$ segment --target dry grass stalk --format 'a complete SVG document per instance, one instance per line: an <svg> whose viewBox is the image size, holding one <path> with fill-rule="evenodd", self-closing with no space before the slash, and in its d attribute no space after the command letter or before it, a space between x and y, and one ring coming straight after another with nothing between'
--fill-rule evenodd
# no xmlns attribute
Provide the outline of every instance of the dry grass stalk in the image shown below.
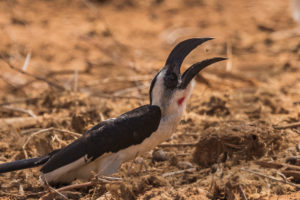
<svg viewBox="0 0 300 200"><path fill-rule="evenodd" d="M175 175L180 174L187 172L192 172L196 171L196 168L190 168L188 169L180 170L172 172L169 172L162 174L162 177L166 178L164 177L166 177Z"/></svg>
<svg viewBox="0 0 300 200"><path fill-rule="evenodd" d="M226 67L226 71L232 71L232 56L233 58L232 49L232 45L230 41L227 41L226 46L226 50L228 61L227 59Z"/></svg>
<svg viewBox="0 0 300 200"><path fill-rule="evenodd" d="M295 122L297 123L293 123L285 125L273 126L275 129L283 129L292 128L296 128L300 126L300 122Z"/></svg>
<svg viewBox="0 0 300 200"><path fill-rule="evenodd" d="M296 170L300 171L300 166L293 165L282 163L269 162L263 161L255 161L255 164L259 165L266 168L273 168L277 169L284 168L287 170Z"/></svg>
<svg viewBox="0 0 300 200"><path fill-rule="evenodd" d="M300 189L300 184L297 184L290 182L279 179L273 178L275 177L268 176L259 172L257 172L255 171L242 168L240 169L243 171L245 171L259 176L270 179L270 180L283 183L286 184L288 184L297 188L298 189Z"/></svg>
<svg viewBox="0 0 300 200"><path fill-rule="evenodd" d="M193 147L197 145L196 143L179 143L175 144L159 144L158 147Z"/></svg>
<svg viewBox="0 0 300 200"><path fill-rule="evenodd" d="M242 187L239 183L239 187L242 194L242 197L245 199L243 200L248 200L248 199L242 188Z"/></svg>
<svg viewBox="0 0 300 200"><path fill-rule="evenodd" d="M38 116L34 118L32 117L22 117L4 118L0 118L0 123L1 131L10 130L12 126L15 129L28 127L33 126L37 124L43 120L45 118L42 116Z"/></svg>
<svg viewBox="0 0 300 200"><path fill-rule="evenodd" d="M51 191L46 194L39 199L44 200L48 199L55 193L59 194L61 197L61 195L66 196L61 193L67 191L68 191L76 189L84 188L92 186L94 186L97 184L117 184L121 183L122 179L121 178L111 177L102 176L104 177L98 177L96 176L94 180L87 182L78 184L74 184L55 189L49 186L49 188ZM112 180L109 180L110 179Z"/></svg>
<svg viewBox="0 0 300 200"><path fill-rule="evenodd" d="M56 131L58 132L70 134L76 137L81 137L81 134L65 130L63 130L59 129L51 127L50 128L44 129L39 130L33 133L27 138L22 147L26 160L28 157L28 153L27 155L26 147L30 140L35 136L39 134L46 133L50 131Z"/></svg>
<svg viewBox="0 0 300 200"><path fill-rule="evenodd" d="M30 61L31 57L31 52L29 52L26 57L24 64L22 68L23 71L26 71Z"/></svg>
<svg viewBox="0 0 300 200"><path fill-rule="evenodd" d="M47 116L38 116L34 118L35 117L22 117L4 118L0 118L0 129L1 131L5 131L9 130L13 127L14 129L18 129L22 128L31 127L43 121L48 119L51 120L59 121L69 119L69 117L62 117L60 118L54 117L51 115ZM73 132L68 132L71 133Z"/></svg>
<svg viewBox="0 0 300 200"><path fill-rule="evenodd" d="M3 106L1 107L8 110L15 111L25 113L31 116L32 117L36 118L37 117L33 112L32 110L28 110L20 108L18 108L10 106Z"/></svg>
<svg viewBox="0 0 300 200"><path fill-rule="evenodd" d="M54 129L52 128L46 128L48 129L43 129L33 133L27 138L22 147L24 154L26 159L28 159L28 155L26 149L26 147L29 141L35 136L39 134L46 133Z"/></svg>
<svg viewBox="0 0 300 200"><path fill-rule="evenodd" d="M74 132L66 130L55 128L53 128L53 130L58 132L70 134L76 137L80 137L83 135L75 132Z"/></svg>

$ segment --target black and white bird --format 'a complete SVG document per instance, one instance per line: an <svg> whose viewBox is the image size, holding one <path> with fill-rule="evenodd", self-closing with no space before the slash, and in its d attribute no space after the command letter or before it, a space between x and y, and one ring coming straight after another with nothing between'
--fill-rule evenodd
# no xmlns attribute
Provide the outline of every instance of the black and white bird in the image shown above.
<svg viewBox="0 0 300 200"><path fill-rule="evenodd" d="M197 73L209 65L223 60L226 58L217 57L193 64L181 76L180 71L181 65L186 56L199 45L213 38L193 38L181 42L174 48L167 59L165 65L158 73L152 81L149 92L150 98L150 104L139 107L116 118L109 119L98 124L90 129L81 137L69 145L61 149L52 152L45 156L6 163L0 165L0 173L43 165L41 169L41 180L50 184L65 183L69 183L76 179L90 179L95 171L98 175L110 175L116 172L122 163L131 160L140 155L154 148L159 144L166 140L171 136L179 122L193 89L195 83L194 78Z"/></svg>

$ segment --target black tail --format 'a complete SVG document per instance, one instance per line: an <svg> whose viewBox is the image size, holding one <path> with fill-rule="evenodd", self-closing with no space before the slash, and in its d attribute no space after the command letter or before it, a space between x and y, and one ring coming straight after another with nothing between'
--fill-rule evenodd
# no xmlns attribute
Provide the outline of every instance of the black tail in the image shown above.
<svg viewBox="0 0 300 200"><path fill-rule="evenodd" d="M20 170L28 168L36 167L42 165L48 161L51 157L52 156L59 151L61 150L59 149L53 151L47 155L34 158L19 160L11 162L0 164L0 173L4 173L12 171Z"/></svg>
<svg viewBox="0 0 300 200"><path fill-rule="evenodd" d="M48 160L50 157L48 154L47 156L43 156L34 158L20 160L6 163L0 164L0 173L4 173L12 171L18 170L35 167L43 164L48 161Z"/></svg>

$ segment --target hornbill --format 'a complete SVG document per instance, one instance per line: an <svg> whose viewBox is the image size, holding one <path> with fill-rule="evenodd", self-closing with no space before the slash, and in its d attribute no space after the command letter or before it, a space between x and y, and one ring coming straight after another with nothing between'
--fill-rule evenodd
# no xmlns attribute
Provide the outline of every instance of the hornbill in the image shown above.
<svg viewBox="0 0 300 200"><path fill-rule="evenodd" d="M178 124L186 106L186 103L190 97L195 83L194 78L197 73L209 65L226 59L225 58L217 57L198 62L189 67L181 76L180 72L181 64L187 55L200 44L212 39L213 38L192 38L180 42L171 52L166 61L165 65L157 74L151 82L149 93L150 99L150 104L139 107L131 111L125 113L116 118L109 119L101 122L90 129L79 138L64 148L54 151L45 156L6 163L0 165L0 173L6 172L43 165L41 169L41 180L50 184L69 183L76 179L90 179L95 171L98 175L110 175L116 172L122 163L133 159L137 156L142 154L152 149L170 137Z"/></svg>

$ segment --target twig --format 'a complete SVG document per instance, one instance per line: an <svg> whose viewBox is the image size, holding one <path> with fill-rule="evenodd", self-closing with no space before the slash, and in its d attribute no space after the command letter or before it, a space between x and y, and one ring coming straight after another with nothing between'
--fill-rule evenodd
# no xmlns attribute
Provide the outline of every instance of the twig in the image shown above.
<svg viewBox="0 0 300 200"><path fill-rule="evenodd" d="M280 125L278 126L274 125L273 127L276 129L283 129L292 128L296 128L300 126L300 122L295 122L297 123L293 123L285 125Z"/></svg>
<svg viewBox="0 0 300 200"><path fill-rule="evenodd" d="M53 82L48 80L45 78L40 77L29 73L18 68L14 66L9 62L0 54L0 59L1 57L3 61L12 69L22 74L33 78L40 81L46 82L47 84L60 90L65 90L65 88Z"/></svg>
<svg viewBox="0 0 300 200"><path fill-rule="evenodd" d="M259 176L270 179L270 180L283 183L286 184L288 184L297 188L298 189L300 189L300 184L296 184L289 182L279 179L273 178L275 177L268 176L264 174L251 170L246 170L248 169L241 168L241 170L251 173L252 173Z"/></svg>
<svg viewBox="0 0 300 200"><path fill-rule="evenodd" d="M115 181L107 180L103 178L98 177L98 178L96 179L102 183L106 183L104 184L110 183L108 184L116 183L120 183L123 181Z"/></svg>
<svg viewBox="0 0 300 200"><path fill-rule="evenodd" d="M26 159L28 159L28 155L26 149L25 149L29 141L36 135L47 132L53 130L53 128L46 128L48 129L43 129L33 133L28 137L22 147L24 154Z"/></svg>
<svg viewBox="0 0 300 200"><path fill-rule="evenodd" d="M113 181L121 181L124 179L117 177L104 176L100 176L106 180Z"/></svg>
<svg viewBox="0 0 300 200"><path fill-rule="evenodd" d="M293 179L297 181L300 180L300 171L292 170L283 170L282 172L285 176L290 177L292 176L293 177L295 178Z"/></svg>
<svg viewBox="0 0 300 200"><path fill-rule="evenodd" d="M300 171L300 166L293 165L282 163L269 162L261 161L255 161L255 164L262 166L262 167L271 168L279 169L284 167L288 170L296 170Z"/></svg>
<svg viewBox="0 0 300 200"><path fill-rule="evenodd" d="M6 131L11 129L12 126L15 129L29 127L33 126L43 121L48 119L53 120L53 119L58 121L60 120L64 120L69 119L69 117L59 118L53 118L52 114L48 116L37 116L36 118L30 117L23 117L5 118L0 118L0 131Z"/></svg>
<svg viewBox="0 0 300 200"><path fill-rule="evenodd" d="M44 119L44 117L42 116L37 116L36 118L30 117L23 117L5 118L0 118L0 129L1 131L8 130L12 127L15 129L27 127L33 126L35 125Z"/></svg>
<svg viewBox="0 0 300 200"><path fill-rule="evenodd" d="M25 192L26 199L27 198L34 197L42 195L46 193L48 191L39 191L41 192L36 192L28 193L26 194Z"/></svg>
<svg viewBox="0 0 300 200"><path fill-rule="evenodd" d="M51 135L52 142L57 141L60 145L59 149L60 148L62 147L60 146L66 146L68 143L65 141L61 139L55 134L54 133L52 137Z"/></svg>
<svg viewBox="0 0 300 200"><path fill-rule="evenodd" d="M22 68L23 71L26 71L30 60L31 58L31 52L29 52L26 57L24 64Z"/></svg>
<svg viewBox="0 0 300 200"><path fill-rule="evenodd" d="M29 133L35 132L41 129L42 128L30 128L28 129L20 130L21 134L24 135L31 134Z"/></svg>
<svg viewBox="0 0 300 200"><path fill-rule="evenodd" d="M193 147L197 145L197 143L179 143L175 144L159 144L158 147Z"/></svg>
<svg viewBox="0 0 300 200"><path fill-rule="evenodd" d="M63 194L61 192L50 186L49 185L49 189L53 192L56 193L65 199L68 200L68 198Z"/></svg>
<svg viewBox="0 0 300 200"><path fill-rule="evenodd" d="M50 196L49 195L53 194L53 192L58 193L58 191L61 195L61 192L66 191L72 190L75 189L84 188L95 185L95 181L91 181L87 182L78 184L74 184L66 186L56 189L54 190L56 191L51 191L51 192L46 194L39 199L46 199ZM121 182L118 180L123 180L119 178L114 178L116 179L112 181L97 177L96 181L100 181L102 183L106 183L104 184L111 183L117 183ZM111 178L113 177L108 177Z"/></svg>
<svg viewBox="0 0 300 200"><path fill-rule="evenodd" d="M227 41L226 46L226 50L228 61L227 59L226 67L226 71L231 71L232 69L232 45L230 41Z"/></svg>
<svg viewBox="0 0 300 200"><path fill-rule="evenodd" d="M58 132L71 134L77 137L81 137L83 135L75 132L74 132L66 130L61 129L53 128L53 130Z"/></svg>
<svg viewBox="0 0 300 200"><path fill-rule="evenodd" d="M169 172L162 174L162 177L166 178L164 177L166 177L175 175L187 172L192 172L196 171L196 168L190 168L188 169L180 170L172 172Z"/></svg>
<svg viewBox="0 0 300 200"><path fill-rule="evenodd" d="M241 185L239 183L239 187L241 192L244 199L244 200L248 200L247 197L244 192Z"/></svg>
<svg viewBox="0 0 300 200"><path fill-rule="evenodd" d="M81 137L81 134L65 130L57 129L58 128L49 127L51 128L43 129L39 130L33 133L27 138L22 147L26 160L28 157L28 155L26 149L25 149L30 140L35 136L39 134L51 131L56 131L58 132L71 134L77 137Z"/></svg>
<svg viewBox="0 0 300 200"><path fill-rule="evenodd" d="M284 181L287 181L288 180L286 176L282 173L281 172L277 172L278 175L282 178L283 178Z"/></svg>
<svg viewBox="0 0 300 200"><path fill-rule="evenodd" d="M43 176L42 178L43 180L49 190L51 190L50 193L48 193L40 198L40 199L44 199L48 197L50 194L55 193L59 194L61 196L65 199L68 200L68 198L59 191L51 187L48 182Z"/></svg>
<svg viewBox="0 0 300 200"><path fill-rule="evenodd" d="M75 184L62 187L56 190L60 192L74 189L83 188L91 186L95 185L94 184L94 182L91 181L87 182L79 184Z"/></svg>
<svg viewBox="0 0 300 200"><path fill-rule="evenodd" d="M20 108L17 108L9 106L1 106L5 109L15 111L25 113L31 116L32 117L36 118L37 117L33 112L32 110L28 110Z"/></svg>

